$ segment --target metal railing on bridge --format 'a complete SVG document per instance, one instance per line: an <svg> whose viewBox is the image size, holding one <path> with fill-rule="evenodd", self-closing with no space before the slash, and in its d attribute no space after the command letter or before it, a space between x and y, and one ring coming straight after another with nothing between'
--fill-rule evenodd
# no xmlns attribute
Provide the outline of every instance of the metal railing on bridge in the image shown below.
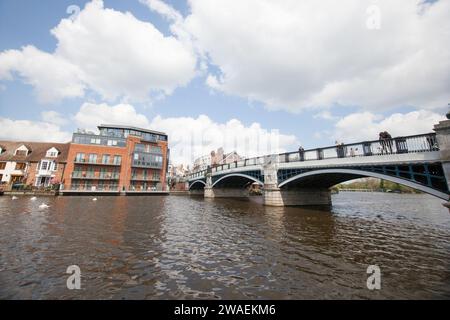
<svg viewBox="0 0 450 320"><path fill-rule="evenodd" d="M235 168L265 164L269 158L272 162L284 163L306 161L313 161L336 158L363 157L370 156L394 154L417 153L435 151L439 151L439 147L437 142L435 133L424 134L369 141L347 144L341 144L333 146L291 152L250 158L235 162L211 167L212 173ZM187 175L188 179L192 179L202 177L206 174L207 170L203 170Z"/></svg>

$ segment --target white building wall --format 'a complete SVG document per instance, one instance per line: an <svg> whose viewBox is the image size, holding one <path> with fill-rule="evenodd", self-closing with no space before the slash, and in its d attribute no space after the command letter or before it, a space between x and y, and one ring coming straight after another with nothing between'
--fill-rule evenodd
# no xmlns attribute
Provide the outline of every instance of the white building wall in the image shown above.
<svg viewBox="0 0 450 320"><path fill-rule="evenodd" d="M16 162L12 161L7 161L6 164L5 169L1 170L0 169L0 174L2 174L3 175L1 181L3 183L7 183L11 180L11 176L14 175L21 175L25 176L26 172L26 171L28 168L28 163L25 170L17 170L15 169L16 165Z"/></svg>

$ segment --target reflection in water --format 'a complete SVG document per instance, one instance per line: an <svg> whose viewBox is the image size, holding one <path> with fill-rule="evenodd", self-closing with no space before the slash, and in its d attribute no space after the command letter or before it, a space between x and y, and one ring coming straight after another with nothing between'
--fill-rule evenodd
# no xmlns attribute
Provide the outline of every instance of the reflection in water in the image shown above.
<svg viewBox="0 0 450 320"><path fill-rule="evenodd" d="M25 196L13 201L8 197L0 197L0 298L66 299L70 298L183 299L233 299L260 298L271 299L336 298L450 298L450 216L439 200L425 195L407 195L364 193L343 193L333 196L332 208L282 208L261 206L261 198L241 199L210 199L183 197L101 197L95 202L89 197L69 197L41 198L34 202ZM372 292L366 288L367 266L372 264L380 266L382 273L382 290ZM82 269L81 291L66 289L67 267L74 264ZM38 209L42 201L50 205L49 209Z"/></svg>

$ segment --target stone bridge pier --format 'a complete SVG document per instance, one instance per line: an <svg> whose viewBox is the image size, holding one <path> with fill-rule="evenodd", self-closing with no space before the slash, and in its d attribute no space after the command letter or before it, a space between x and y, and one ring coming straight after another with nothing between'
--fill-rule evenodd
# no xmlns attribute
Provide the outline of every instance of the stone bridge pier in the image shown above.
<svg viewBox="0 0 450 320"><path fill-rule="evenodd" d="M308 189L292 187L292 188L285 187L280 189L277 185L277 172L278 170L276 162L269 162L264 165L264 190L263 188L264 205L271 206L296 206L319 205L331 205L331 194L329 188L309 188Z"/></svg>

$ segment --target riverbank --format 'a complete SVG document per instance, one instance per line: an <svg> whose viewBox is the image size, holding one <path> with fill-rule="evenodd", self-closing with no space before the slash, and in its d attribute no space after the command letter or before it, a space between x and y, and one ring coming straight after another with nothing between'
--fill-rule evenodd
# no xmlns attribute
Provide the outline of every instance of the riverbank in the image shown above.
<svg viewBox="0 0 450 320"><path fill-rule="evenodd" d="M38 196L86 196L90 195L107 196L141 196L164 195L168 195L170 191L112 191L90 190L50 190L52 191L26 190L21 191L19 190L15 190L13 191L4 191L0 192L0 196Z"/></svg>

